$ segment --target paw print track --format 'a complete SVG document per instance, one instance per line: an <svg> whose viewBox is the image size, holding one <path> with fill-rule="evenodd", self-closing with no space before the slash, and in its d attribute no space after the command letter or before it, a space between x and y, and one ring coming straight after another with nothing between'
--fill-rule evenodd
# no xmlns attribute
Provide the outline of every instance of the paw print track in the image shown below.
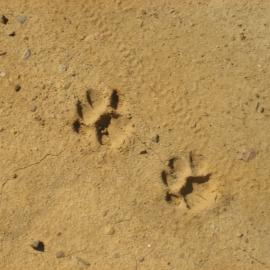
<svg viewBox="0 0 270 270"><path fill-rule="evenodd" d="M190 209L192 208L191 201L193 205L195 201L191 199L194 194L199 197L204 199L202 195L200 194L198 186L207 183L210 179L212 173L201 173L197 172L196 166L194 162L192 153L190 152L188 156L179 158L174 157L168 160L167 168L161 172L161 179L163 184L165 188L165 200L169 203L175 202L174 203L178 204L184 201L186 208Z"/></svg>
<svg viewBox="0 0 270 270"><path fill-rule="evenodd" d="M97 142L101 145L105 144L109 142L112 146L117 146L122 143L125 139L125 134L122 136L123 133L126 133L128 127L126 127L127 123L127 118L118 112L120 98L117 90L115 89L112 90L109 96L105 101L98 104L95 102L93 102L92 95L92 88L86 91L84 100L78 100L76 103L76 111L77 119L73 122L72 127L73 131L79 134L83 134L89 130L93 130L95 134Z"/></svg>

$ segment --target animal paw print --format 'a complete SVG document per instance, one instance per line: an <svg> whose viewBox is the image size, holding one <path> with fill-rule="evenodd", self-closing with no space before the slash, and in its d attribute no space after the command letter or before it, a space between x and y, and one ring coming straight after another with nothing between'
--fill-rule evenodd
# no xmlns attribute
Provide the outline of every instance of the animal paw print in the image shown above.
<svg viewBox="0 0 270 270"><path fill-rule="evenodd" d="M74 132L79 133L83 133L85 130L94 129L97 141L100 145L106 144L110 142L110 138L112 137L117 145L117 139L123 141L123 137L120 135L121 131L127 131L128 127L126 126L128 117L124 117L118 112L119 100L119 96L118 92L115 88L111 93L108 99L104 102L94 106L93 101L91 97L91 91L87 89L85 96L85 101L84 103L80 100L77 101L76 106L76 111L78 118L73 122L72 127ZM114 135L110 134L114 132Z"/></svg>
<svg viewBox="0 0 270 270"><path fill-rule="evenodd" d="M198 170L197 164L195 162L191 152L185 157L177 158L175 157L168 160L167 169L161 172L161 180L165 187L165 199L168 203L172 203L179 204L184 201L186 208L190 209L196 206L198 200L194 199L195 195L200 198L200 202L207 199L203 197L204 193L202 189L203 184L207 185L207 183L210 179L212 173L206 173Z"/></svg>

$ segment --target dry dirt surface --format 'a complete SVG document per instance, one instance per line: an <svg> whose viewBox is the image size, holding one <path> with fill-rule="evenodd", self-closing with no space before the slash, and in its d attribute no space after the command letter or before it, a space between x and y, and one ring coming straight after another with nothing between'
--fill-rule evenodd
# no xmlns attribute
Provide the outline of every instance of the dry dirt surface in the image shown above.
<svg viewBox="0 0 270 270"><path fill-rule="evenodd" d="M157 269L164 270L227 270L231 269L244 270L270 269L270 94L270 2L265 0L208 0L103 0L0 0L0 270L44 269L135 270Z"/></svg>

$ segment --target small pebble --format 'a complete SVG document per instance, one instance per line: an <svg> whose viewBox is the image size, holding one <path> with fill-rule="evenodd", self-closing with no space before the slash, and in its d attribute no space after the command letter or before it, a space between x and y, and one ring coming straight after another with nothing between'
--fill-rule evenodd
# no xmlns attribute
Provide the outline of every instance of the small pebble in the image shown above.
<svg viewBox="0 0 270 270"><path fill-rule="evenodd" d="M24 51L23 59L25 60L29 59L32 53L30 49L26 49L25 53Z"/></svg>
<svg viewBox="0 0 270 270"><path fill-rule="evenodd" d="M20 23L22 24L26 22L27 18L26 16L22 15L18 16L17 16L16 20Z"/></svg>
<svg viewBox="0 0 270 270"><path fill-rule="evenodd" d="M242 40L246 40L246 37L243 31L241 34L240 32L240 39Z"/></svg>
<svg viewBox="0 0 270 270"><path fill-rule="evenodd" d="M115 232L114 228L111 226L109 225L104 228L104 233L107 235L113 235Z"/></svg>
<svg viewBox="0 0 270 270"><path fill-rule="evenodd" d="M33 105L30 107L30 111L33 112L35 112L37 110L37 106Z"/></svg>
<svg viewBox="0 0 270 270"><path fill-rule="evenodd" d="M57 253L56 251L56 255L55 253L56 258L61 258L65 257L65 253L62 251L58 251Z"/></svg>
<svg viewBox="0 0 270 270"><path fill-rule="evenodd" d="M64 72L68 70L66 69L68 69L66 65L62 64L60 64L58 68L59 72L63 73Z"/></svg>
<svg viewBox="0 0 270 270"><path fill-rule="evenodd" d="M64 85L64 89L66 89L66 90L70 88L71 84L71 82L69 82Z"/></svg>
<svg viewBox="0 0 270 270"><path fill-rule="evenodd" d="M0 56L3 56L7 54L7 52L5 51L0 51Z"/></svg>
<svg viewBox="0 0 270 270"><path fill-rule="evenodd" d="M0 71L0 77L5 77L6 76L6 72L2 71Z"/></svg>
<svg viewBox="0 0 270 270"><path fill-rule="evenodd" d="M160 137L161 136L157 135L153 137L152 136L152 141L156 143L159 143Z"/></svg>
<svg viewBox="0 0 270 270"><path fill-rule="evenodd" d="M0 23L5 24L5 26L8 22L8 18L6 16L2 15L1 15L0 19Z"/></svg>
<svg viewBox="0 0 270 270"><path fill-rule="evenodd" d="M15 87L15 91L18 92L21 90L21 87L18 83Z"/></svg>
<svg viewBox="0 0 270 270"><path fill-rule="evenodd" d="M239 159L244 161L247 162L251 161L252 160L256 157L257 153L257 151L256 150L251 148L252 149L247 149L241 152L240 155Z"/></svg>
<svg viewBox="0 0 270 270"><path fill-rule="evenodd" d="M146 259L142 256L137 259L139 260L137 261L142 262Z"/></svg>
<svg viewBox="0 0 270 270"><path fill-rule="evenodd" d="M43 242L38 240L34 241L33 241L30 246L35 250L40 252L44 252L45 248L45 246Z"/></svg>
<svg viewBox="0 0 270 270"><path fill-rule="evenodd" d="M15 33L17 32L13 31L8 34L8 35L12 37L13 37L17 34Z"/></svg>

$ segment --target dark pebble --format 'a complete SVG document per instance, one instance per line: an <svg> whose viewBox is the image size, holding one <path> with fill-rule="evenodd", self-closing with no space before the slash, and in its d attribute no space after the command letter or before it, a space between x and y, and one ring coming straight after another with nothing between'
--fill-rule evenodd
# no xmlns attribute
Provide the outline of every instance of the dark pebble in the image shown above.
<svg viewBox="0 0 270 270"><path fill-rule="evenodd" d="M43 242L38 240L36 241L34 241L31 243L31 247L35 250L40 252L44 252L45 250L45 246Z"/></svg>
<svg viewBox="0 0 270 270"><path fill-rule="evenodd" d="M14 32L13 30L10 34L9 32L9 36L14 37L16 34L15 30Z"/></svg>
<svg viewBox="0 0 270 270"><path fill-rule="evenodd" d="M160 139L160 136L158 134L152 138L152 141L156 143L159 143Z"/></svg>
<svg viewBox="0 0 270 270"><path fill-rule="evenodd" d="M18 92L21 90L21 87L18 83L15 87L15 91Z"/></svg>
<svg viewBox="0 0 270 270"><path fill-rule="evenodd" d="M8 22L8 18L6 16L2 15L0 18L0 22L6 25Z"/></svg>

